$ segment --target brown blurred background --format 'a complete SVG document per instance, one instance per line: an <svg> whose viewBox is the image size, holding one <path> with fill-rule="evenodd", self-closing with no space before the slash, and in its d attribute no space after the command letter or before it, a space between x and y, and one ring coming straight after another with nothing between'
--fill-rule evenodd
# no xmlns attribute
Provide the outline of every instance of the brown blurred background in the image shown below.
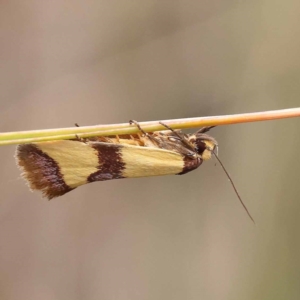
<svg viewBox="0 0 300 300"><path fill-rule="evenodd" d="M15 146L0 147L1 178L0 230L0 299L128 299L133 300L176 299L300 299L300 210L299 118L276 121L218 127L210 133L219 141L221 159L226 166L256 222L254 226L240 204L220 166L211 160L194 172L180 176L118 180L87 185L49 203L38 193L30 193L22 179L13 159ZM75 122L84 125L119 123L134 119L141 121L251 112L299 106L300 84L300 2L295 0L279 1L264 0L250 1L183 1L47 1L1 1L0 22L1 47L0 52L0 132L73 126Z"/></svg>

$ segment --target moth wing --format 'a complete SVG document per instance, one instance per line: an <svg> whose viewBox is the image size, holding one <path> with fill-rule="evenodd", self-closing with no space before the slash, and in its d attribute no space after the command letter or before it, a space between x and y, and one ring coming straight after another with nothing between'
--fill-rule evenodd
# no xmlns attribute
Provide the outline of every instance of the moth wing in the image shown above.
<svg viewBox="0 0 300 300"><path fill-rule="evenodd" d="M32 190L38 190L42 191L43 195L50 199L64 194L81 185L95 181L101 181L122 178L154 176L174 174L178 174L183 171L185 162L182 156L178 153L162 149L100 142L91 142L85 143L67 140L65 141L53 141L20 145L17 147L16 157L18 164L23 171L23 176L27 181Z"/></svg>
<svg viewBox="0 0 300 300"><path fill-rule="evenodd" d="M142 177L155 176L177 174L181 172L184 167L184 163L183 156L176 152L158 148L134 146L128 146L121 147L121 153L125 166L122 172L122 176L127 178L130 177Z"/></svg>
<svg viewBox="0 0 300 300"><path fill-rule="evenodd" d="M98 160L97 157L97 152L86 144L76 141L51 141L47 142L24 144L18 146L15 155L17 163L22 171L22 175L32 190L39 190L49 199L62 195L75 188L80 185L87 183L87 178L89 174L97 171Z"/></svg>

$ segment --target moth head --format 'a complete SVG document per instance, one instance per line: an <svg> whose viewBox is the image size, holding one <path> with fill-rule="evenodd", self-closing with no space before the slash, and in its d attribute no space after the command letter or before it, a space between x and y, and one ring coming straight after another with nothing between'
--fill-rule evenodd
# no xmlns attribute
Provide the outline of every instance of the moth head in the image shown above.
<svg viewBox="0 0 300 300"><path fill-rule="evenodd" d="M199 130L199 131L189 137L189 142L193 144L196 151L202 158L203 160L207 160L210 159L214 150L217 149L218 145L217 141L212 137L204 133L202 132L204 131Z"/></svg>

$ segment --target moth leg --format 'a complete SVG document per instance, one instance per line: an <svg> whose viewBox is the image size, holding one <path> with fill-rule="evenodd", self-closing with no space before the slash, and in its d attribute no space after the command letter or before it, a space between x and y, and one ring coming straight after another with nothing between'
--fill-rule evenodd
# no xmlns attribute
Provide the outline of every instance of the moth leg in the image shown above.
<svg viewBox="0 0 300 300"><path fill-rule="evenodd" d="M86 138L82 138L80 137L76 134L75 133L76 140L83 143L87 143L88 139Z"/></svg>
<svg viewBox="0 0 300 300"><path fill-rule="evenodd" d="M130 120L129 123L131 125L133 124L137 126L138 128L143 134L145 136L150 140L157 145L157 142L155 138L153 137L148 133L143 130L137 121L134 120Z"/></svg>
<svg viewBox="0 0 300 300"><path fill-rule="evenodd" d="M191 150L195 153L196 152L193 146L185 139L177 132L166 124L162 123L164 122L159 122L161 125L165 127L171 131L179 138L181 142L185 145Z"/></svg>
<svg viewBox="0 0 300 300"><path fill-rule="evenodd" d="M76 134L75 133L76 140L83 143L87 143L87 139L86 138L82 138L80 137ZM75 122L75 126L78 127L80 127L77 122L76 124Z"/></svg>
<svg viewBox="0 0 300 300"><path fill-rule="evenodd" d="M196 133L196 134L199 133L206 133L207 132L211 129L217 126L205 126L207 127L203 127L199 129Z"/></svg>
<svg viewBox="0 0 300 300"><path fill-rule="evenodd" d="M91 138L93 137L88 138L84 138L80 137L76 134L75 134L77 142L78 141L86 144L87 143L90 141L94 141L98 138L95 137ZM79 127L81 126L77 123L73 124L77 127Z"/></svg>
<svg viewBox="0 0 300 300"><path fill-rule="evenodd" d="M160 122L158 123L165 127L172 132L183 142L185 142L184 138L176 131L170 127L166 124L162 122Z"/></svg>
<svg viewBox="0 0 300 300"><path fill-rule="evenodd" d="M147 133L143 130L138 122L134 120L130 120L129 123L130 125L135 124L138 128L145 136L149 134Z"/></svg>

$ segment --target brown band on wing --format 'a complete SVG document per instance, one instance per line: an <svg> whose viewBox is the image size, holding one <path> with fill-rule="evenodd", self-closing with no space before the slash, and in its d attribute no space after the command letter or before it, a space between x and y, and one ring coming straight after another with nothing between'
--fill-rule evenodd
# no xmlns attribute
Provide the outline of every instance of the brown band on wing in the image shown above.
<svg viewBox="0 0 300 300"><path fill-rule="evenodd" d="M184 166L183 171L177 174L178 175L182 175L187 173L196 169L201 165L203 161L202 158L198 157L194 159L188 158L190 157L185 156L184 159Z"/></svg>
<svg viewBox="0 0 300 300"><path fill-rule="evenodd" d="M16 155L19 165L23 171L23 177L28 181L29 185L32 190L38 190L42 191L43 195L50 199L64 194L72 190L65 182L61 173L60 168L58 163L48 155L39 149L37 145L29 144L18 145Z"/></svg>
<svg viewBox="0 0 300 300"><path fill-rule="evenodd" d="M88 182L101 181L114 179L125 178L122 176L122 172L125 168L125 163L122 159L121 151L123 146L114 144L107 144L95 143L91 145L94 149L98 151L99 171L92 173L87 179Z"/></svg>

